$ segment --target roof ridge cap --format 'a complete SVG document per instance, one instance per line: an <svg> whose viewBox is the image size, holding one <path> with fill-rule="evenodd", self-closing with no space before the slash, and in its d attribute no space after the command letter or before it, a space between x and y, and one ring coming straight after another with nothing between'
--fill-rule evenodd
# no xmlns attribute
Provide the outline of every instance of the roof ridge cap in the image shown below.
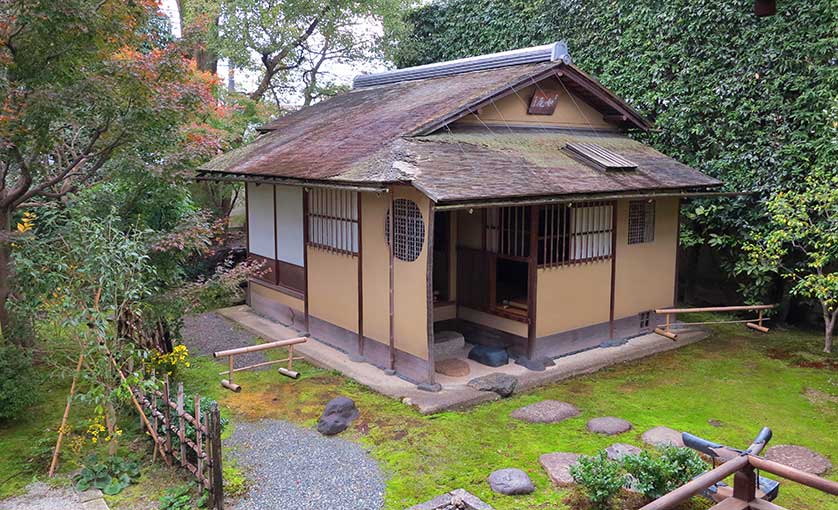
<svg viewBox="0 0 838 510"><path fill-rule="evenodd" d="M464 58L454 60L422 65L378 73L357 75L353 81L353 89L358 89L380 85L438 77L523 64L555 61L560 61L570 65L572 61L565 41L558 41L550 44Z"/></svg>

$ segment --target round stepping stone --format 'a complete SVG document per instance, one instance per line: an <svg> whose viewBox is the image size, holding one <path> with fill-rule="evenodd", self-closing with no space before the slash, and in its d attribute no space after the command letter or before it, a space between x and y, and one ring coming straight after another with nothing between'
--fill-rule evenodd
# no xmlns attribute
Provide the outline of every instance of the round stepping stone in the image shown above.
<svg viewBox="0 0 838 510"><path fill-rule="evenodd" d="M629 431L632 427L631 423L623 419L615 417L599 417L588 420L587 428L590 432L608 435L615 435Z"/></svg>
<svg viewBox="0 0 838 510"><path fill-rule="evenodd" d="M642 436L643 442L650 445L655 446L670 444L679 447L684 447L681 433L673 429L663 426L659 426L645 432Z"/></svg>
<svg viewBox="0 0 838 510"><path fill-rule="evenodd" d="M832 468L831 462L825 457L805 447L793 445L778 445L768 449L765 454L765 458L816 475L822 475Z"/></svg>
<svg viewBox="0 0 838 510"><path fill-rule="evenodd" d="M535 488L529 476L523 470L512 468L497 470L490 475L488 480L491 487L494 492L505 495L519 495L534 493Z"/></svg>
<svg viewBox="0 0 838 510"><path fill-rule="evenodd" d="M622 443L615 443L605 449L608 458L615 461L622 460L624 457L641 453L641 449L633 445Z"/></svg>
<svg viewBox="0 0 838 510"><path fill-rule="evenodd" d="M581 455L573 453L556 452L542 455L539 457L539 461L553 483L559 485L569 485L575 483L570 473L570 467L578 462Z"/></svg>
<svg viewBox="0 0 838 510"><path fill-rule="evenodd" d="M511 413L511 417L520 420L531 423L558 423L572 417L579 416L579 410L571 404L565 402L553 400L545 400L515 410Z"/></svg>
<svg viewBox="0 0 838 510"><path fill-rule="evenodd" d="M435 361L435 372L452 377L461 377L469 375L470 371L468 364L465 360L451 358L453 359L444 359Z"/></svg>

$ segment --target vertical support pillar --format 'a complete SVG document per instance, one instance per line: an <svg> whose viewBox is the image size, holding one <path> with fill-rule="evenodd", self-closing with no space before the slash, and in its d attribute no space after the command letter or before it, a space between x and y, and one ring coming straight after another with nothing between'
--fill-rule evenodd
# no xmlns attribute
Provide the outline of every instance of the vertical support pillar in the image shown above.
<svg viewBox="0 0 838 510"><path fill-rule="evenodd" d="M356 192L356 203L357 209L356 213L357 219L357 259L358 291L357 295L358 307L358 318L357 327L358 331L357 346L357 356L354 361L365 361L365 342L363 317L364 313L363 304L363 254L362 231L362 192Z"/></svg>
<svg viewBox="0 0 838 510"><path fill-rule="evenodd" d="M734 478L733 497L742 501L749 502L756 500L757 478L754 467L747 463L742 469L734 474Z"/></svg>
<svg viewBox="0 0 838 510"><path fill-rule="evenodd" d="M273 212L274 240L274 255L272 276L274 285L279 285L280 281L279 273L278 246L279 241L278 234L277 209L277 193L276 186L272 184L273 204Z"/></svg>
<svg viewBox="0 0 838 510"><path fill-rule="evenodd" d="M615 324L615 303L616 299L615 295L616 277L617 241L618 219L618 209L619 201L612 201L612 212L611 225L612 229L611 242L611 266L610 289L609 320L609 338L614 339L616 335Z"/></svg>
<svg viewBox="0 0 838 510"><path fill-rule="evenodd" d="M428 360L428 376L426 385L420 385L419 388L431 391L441 391L441 386L435 383L434 337L434 307L433 284L434 233L435 223L435 211L434 202L429 200L428 217L426 233L427 238L426 249L427 264L426 285L427 311L427 338Z"/></svg>
<svg viewBox="0 0 838 510"><path fill-rule="evenodd" d="M528 329L527 352L527 359L532 360L534 356L537 333L536 325L537 319L537 280L538 258L538 238L540 206L534 205L530 207L530 228L529 251L528 276Z"/></svg>
<svg viewBox="0 0 838 510"><path fill-rule="evenodd" d="M304 240L303 245L304 284L304 314L305 334L310 335L309 290L309 272L308 255L307 255L309 243L309 190L305 188L303 190L303 236Z"/></svg>
<svg viewBox="0 0 838 510"><path fill-rule="evenodd" d="M681 199L677 197L676 202L677 215L676 216L675 255L675 265L674 288L673 306L677 306L679 294L679 279L680 257L680 242L681 220Z"/></svg>
<svg viewBox="0 0 838 510"><path fill-rule="evenodd" d="M388 217L389 233L389 311L389 344L388 353L389 359L388 364L388 368L385 372L391 375L395 374L395 326L394 322L395 310L394 281L395 266L394 245L394 189L389 189L389 213Z"/></svg>

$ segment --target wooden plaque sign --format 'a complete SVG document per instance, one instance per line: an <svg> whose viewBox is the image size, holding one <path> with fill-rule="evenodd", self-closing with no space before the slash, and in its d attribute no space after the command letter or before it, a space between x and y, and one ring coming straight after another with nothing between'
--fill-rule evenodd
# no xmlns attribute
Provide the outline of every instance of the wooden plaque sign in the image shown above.
<svg viewBox="0 0 838 510"><path fill-rule="evenodd" d="M528 110L528 114L535 115L551 115L554 113L559 97L559 90L551 90L537 89L534 94L530 102Z"/></svg>

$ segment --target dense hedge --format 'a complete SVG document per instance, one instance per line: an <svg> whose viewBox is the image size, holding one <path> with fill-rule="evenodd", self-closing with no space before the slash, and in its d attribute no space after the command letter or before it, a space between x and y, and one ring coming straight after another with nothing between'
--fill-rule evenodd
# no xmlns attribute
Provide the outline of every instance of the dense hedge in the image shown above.
<svg viewBox="0 0 838 510"><path fill-rule="evenodd" d="M838 157L836 146L838 75L836 71L836 15L838 4L835 0L778 0L778 15L762 19L753 15L753 0L511 0L451 0L423 6L409 15L413 33L402 41L394 58L400 67L562 40L567 40L574 61L654 121L658 130L645 138L661 151L725 181L727 190L760 192L752 197L693 202L686 212L695 230L686 233L686 242L709 241L733 258L744 233L763 224L760 203L768 192L802 183L801 176L817 169L835 173Z"/></svg>

